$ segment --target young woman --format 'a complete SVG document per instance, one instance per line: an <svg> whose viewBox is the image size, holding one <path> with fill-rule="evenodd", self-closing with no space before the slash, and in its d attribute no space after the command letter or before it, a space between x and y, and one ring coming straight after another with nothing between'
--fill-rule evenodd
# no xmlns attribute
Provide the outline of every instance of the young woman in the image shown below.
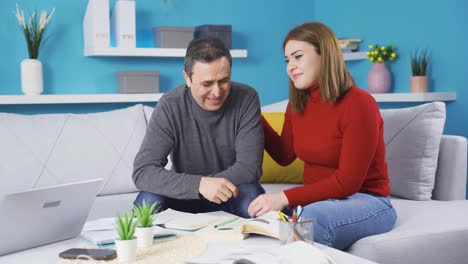
<svg viewBox="0 0 468 264"><path fill-rule="evenodd" d="M336 37L328 27L321 23L306 23L291 30L286 37L283 44L287 72L290 79L290 94L281 137L276 133L264 118L265 148L275 161L284 166L294 161L297 157L304 161L304 185L277 193L263 194L250 203L248 211L251 216L259 216L271 210L282 210L301 205L304 211L302 216L316 219L314 229L316 242L340 249L344 249L363 237L383 233L391 230L396 221L396 215L389 198L390 190L383 135L383 122L377 104L371 95L357 87L345 66Z"/></svg>

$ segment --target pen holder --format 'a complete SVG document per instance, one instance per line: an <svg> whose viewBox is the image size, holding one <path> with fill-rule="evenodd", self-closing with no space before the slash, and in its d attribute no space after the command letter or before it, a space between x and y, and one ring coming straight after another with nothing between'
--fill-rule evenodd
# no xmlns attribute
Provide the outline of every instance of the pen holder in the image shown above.
<svg viewBox="0 0 468 264"><path fill-rule="evenodd" d="M297 222L285 222L280 220L279 227L279 240L282 245L292 242L297 241L304 241L313 245L314 241L314 229L313 225L315 220L311 218L302 218Z"/></svg>

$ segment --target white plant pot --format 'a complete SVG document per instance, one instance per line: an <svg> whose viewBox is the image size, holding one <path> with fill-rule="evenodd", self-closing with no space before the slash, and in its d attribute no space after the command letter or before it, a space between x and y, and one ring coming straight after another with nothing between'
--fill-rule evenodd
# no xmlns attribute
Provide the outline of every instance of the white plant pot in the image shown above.
<svg viewBox="0 0 468 264"><path fill-rule="evenodd" d="M137 237L137 246L140 248L144 248L152 246L153 242L153 227L144 227L146 228L141 227L137 227L135 233L135 234Z"/></svg>
<svg viewBox="0 0 468 264"><path fill-rule="evenodd" d="M43 71L42 64L39 60L35 59L26 59L21 62L21 84L22 92L27 95L40 95L43 91Z"/></svg>
<svg viewBox="0 0 468 264"><path fill-rule="evenodd" d="M136 237L134 237L130 240L125 240L115 239L115 246L118 258L118 262L121 263L130 263L136 261L136 257L137 241Z"/></svg>

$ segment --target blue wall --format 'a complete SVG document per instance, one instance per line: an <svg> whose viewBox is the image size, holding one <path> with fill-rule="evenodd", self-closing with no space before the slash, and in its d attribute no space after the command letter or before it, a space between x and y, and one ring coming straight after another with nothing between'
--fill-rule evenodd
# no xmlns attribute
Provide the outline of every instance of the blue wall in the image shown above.
<svg viewBox="0 0 468 264"><path fill-rule="evenodd" d="M279 97L286 98L287 90L281 84L287 85L287 77L284 73L282 48L281 47L282 39L289 29L298 24L311 18L313 2L303 1L300 9L292 17L288 11L289 5L284 1L279 1L273 4L268 0L225 0L221 1L213 0L196 1L184 0L169 1L167 15L161 0L137 0L137 46L150 48L153 44L151 30L153 26L194 26L204 24L231 24L233 28L233 48L248 49L248 59L239 58L234 60L233 71L233 79L250 84L262 93L262 104L274 103ZM182 83L183 58L162 58L83 57L82 19L86 8L87 0L71 0L65 1L52 0L18 1L23 9L31 11L35 8L50 10L56 6L56 11L47 30L48 40L41 51L40 58L44 66L44 94L97 93L113 93L117 91L116 70L159 70L161 75L160 87L163 92ZM21 94L19 64L27 55L26 45L13 13L17 0L2 0L0 7L0 42L2 46L0 50L0 94ZM111 0L110 7L115 1Z"/></svg>
<svg viewBox="0 0 468 264"><path fill-rule="evenodd" d="M399 57L390 67L393 75L393 92L408 92L410 72L409 54L416 48L428 47L431 51L429 68L431 91L457 91L457 101L447 104L447 118L445 133L468 136L468 124L465 117L468 113L468 90L464 87L468 82L468 29L468 2L463 0L452 0L448 1L398 0L383 3L369 0L344 1L334 0L297 0L293 1L247 0L205 0L201 1L185 0L176 0L174 4L169 4L167 15L161 0L137 0L137 46L150 47L152 43L151 27L156 26L192 26L204 24L231 24L233 28L233 48L249 50L248 58L234 58L233 79L250 84L258 90L262 105L273 103L287 98L287 82L281 46L283 38L289 29L303 22L315 20L328 24L336 33L338 37L355 37L362 38L361 50L365 51L368 44L393 44L397 46ZM25 42L12 12L17 1L28 11L56 8L56 12L47 31L48 41L42 49L40 57L44 65L45 94L86 93L114 93L117 89L115 72L119 70L158 70L161 74L160 90L166 91L182 83L183 58L147 58L83 57L82 21L87 1L83 0L60 1L56 0L2 0L0 4L0 94L21 94L19 67L21 60L27 57ZM93 111L128 106L125 104L104 104L77 106L64 105L52 106L0 106L0 111L35 113L53 111ZM371 64L366 60L347 63L359 86L366 89L366 78ZM401 104L381 104L381 108L408 106ZM112 7L115 0L110 0Z"/></svg>
<svg viewBox="0 0 468 264"><path fill-rule="evenodd" d="M444 133L468 136L468 124L465 120L468 113L468 91L465 87L468 82L468 34L468 2L463 0L436 1L415 0L411 1L399 0L388 2L385 8L380 2L369 0L347 1L330 0L326 1L314 1L313 18L329 25L339 37L358 37L363 39L360 50L367 50L368 44L393 44L397 46L399 57L396 61L390 64L394 83L393 92L409 92L409 79L411 74L410 61L410 53L416 48L420 49L426 47L430 49L430 62L429 71L431 91L437 92L452 91L457 92L457 101L447 104L447 119ZM360 87L367 89L367 74L372 63L366 61L348 63L351 72ZM382 104L381 108L395 107L395 104Z"/></svg>

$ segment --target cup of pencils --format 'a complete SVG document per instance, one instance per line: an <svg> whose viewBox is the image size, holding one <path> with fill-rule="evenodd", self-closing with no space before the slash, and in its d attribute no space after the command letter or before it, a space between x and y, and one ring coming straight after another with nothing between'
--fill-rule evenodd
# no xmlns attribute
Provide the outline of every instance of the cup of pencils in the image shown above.
<svg viewBox="0 0 468 264"><path fill-rule="evenodd" d="M314 241L314 219L305 217L288 217L283 214L282 218L280 214L279 227L279 236L280 244L284 245L285 244L296 241L304 241L313 245Z"/></svg>

